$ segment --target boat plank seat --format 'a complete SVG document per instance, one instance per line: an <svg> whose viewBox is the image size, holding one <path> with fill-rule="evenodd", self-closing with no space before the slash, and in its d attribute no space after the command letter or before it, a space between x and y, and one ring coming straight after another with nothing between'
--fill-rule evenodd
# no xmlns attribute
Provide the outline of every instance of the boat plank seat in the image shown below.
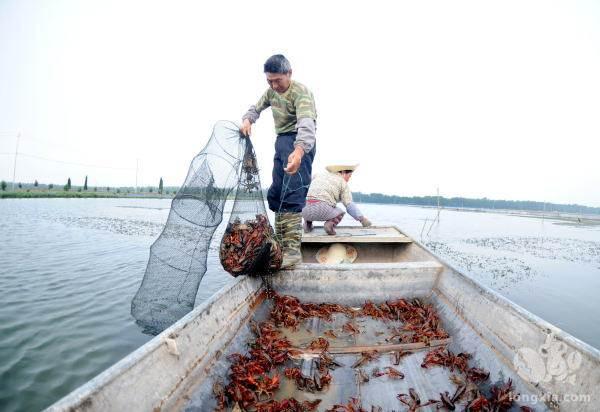
<svg viewBox="0 0 600 412"><path fill-rule="evenodd" d="M315 227L312 232L303 234L302 243L411 243L412 239L403 233L398 228L391 226L374 226L366 228L359 226L341 226L336 229L336 235L329 235L325 232L323 227Z"/></svg>
<svg viewBox="0 0 600 412"><path fill-rule="evenodd" d="M322 227L317 227L312 232L303 234L301 247L303 264L313 266L318 263L318 255L335 243L350 245L356 252L356 259L351 263L343 263L342 266L353 266L363 264L377 265L382 264L395 264L411 262L435 263L435 259L414 243L412 239L395 226L376 226L365 228L358 226L343 226L336 228L336 235L327 235ZM298 268L303 268L302 264Z"/></svg>

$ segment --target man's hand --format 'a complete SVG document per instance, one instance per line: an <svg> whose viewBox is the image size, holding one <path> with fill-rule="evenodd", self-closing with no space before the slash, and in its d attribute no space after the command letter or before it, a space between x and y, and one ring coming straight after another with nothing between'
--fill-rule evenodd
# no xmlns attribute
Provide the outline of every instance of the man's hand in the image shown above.
<svg viewBox="0 0 600 412"><path fill-rule="evenodd" d="M245 136L247 136L249 137L251 133L252 124L251 123L248 119L244 119L240 128L240 132Z"/></svg>
<svg viewBox="0 0 600 412"><path fill-rule="evenodd" d="M284 168L284 170L287 174L291 175L295 174L298 170L301 164L301 160L304 154L304 150L299 146L295 146L294 151L289 155L288 160L287 167Z"/></svg>
<svg viewBox="0 0 600 412"><path fill-rule="evenodd" d="M364 216L362 217L361 217L360 221L363 227L368 227L372 226L372 224L370 220L366 217Z"/></svg>

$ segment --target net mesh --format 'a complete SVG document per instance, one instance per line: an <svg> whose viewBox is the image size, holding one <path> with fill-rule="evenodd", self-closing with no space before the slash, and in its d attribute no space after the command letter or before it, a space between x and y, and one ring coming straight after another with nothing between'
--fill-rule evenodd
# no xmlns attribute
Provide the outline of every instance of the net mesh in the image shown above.
<svg viewBox="0 0 600 412"><path fill-rule="evenodd" d="M193 309L198 288L207 268L207 257L211 240L216 229L222 221L226 200L236 192L230 220L221 243L220 257L225 269L235 276L247 274L263 275L278 269L281 259L281 251L274 237L267 217L255 154L250 140L240 135L238 126L234 122L220 121L214 126L212 134L204 149L192 160L185 182L174 197L166 224L161 234L151 247L149 259L141 285L132 301L131 313L145 333L157 334Z"/></svg>
<svg viewBox="0 0 600 412"><path fill-rule="evenodd" d="M247 144L241 167L241 171L235 199L230 219L222 239L220 249L220 259L224 269L234 276L246 274L263 275L279 269L281 262L281 248L275 238L267 216L254 150L251 144Z"/></svg>

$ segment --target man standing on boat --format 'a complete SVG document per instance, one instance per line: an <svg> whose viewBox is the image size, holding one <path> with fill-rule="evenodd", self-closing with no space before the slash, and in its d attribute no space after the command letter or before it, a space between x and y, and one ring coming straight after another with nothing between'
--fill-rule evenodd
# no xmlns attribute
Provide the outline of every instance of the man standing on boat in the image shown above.
<svg viewBox="0 0 600 412"><path fill-rule="evenodd" d="M292 71L290 63L282 54L270 56L264 64L264 71L269 87L256 104L251 107L242 118L243 122L240 131L250 137L252 124L257 120L264 109L271 107L277 135L271 185L267 195L269 207L275 214L275 230L282 243L283 254L282 268L290 268L301 261L300 245L302 234L302 217L301 212L305 205L307 191L311 181L312 165L316 151L316 109L313 94L307 87L291 79Z"/></svg>

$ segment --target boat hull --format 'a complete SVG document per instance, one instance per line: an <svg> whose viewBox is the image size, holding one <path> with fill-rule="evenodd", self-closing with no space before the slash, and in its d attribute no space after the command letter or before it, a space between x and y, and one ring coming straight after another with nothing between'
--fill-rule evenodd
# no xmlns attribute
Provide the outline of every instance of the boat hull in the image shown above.
<svg viewBox="0 0 600 412"><path fill-rule="evenodd" d="M511 376L524 405L530 405L536 410L553 409L594 411L600 398L597 389L600 384L600 352L536 316L456 270L416 242L403 242L397 250L378 252L373 248L373 256L380 256L380 262L368 262L374 259L366 252L362 262L327 266L311 263L316 242L307 242L306 262L293 270L281 271L272 278L272 288L279 293L293 295L305 301L358 305L367 300L377 302L400 298L422 298L432 303L440 315L442 323L452 338L451 351L473 353L475 364L490 371L490 382L504 381ZM227 354L247 351L246 343L251 336L248 320L265 318L269 309L261 280L241 276L162 333L97 377L50 407L49 411L162 410L213 410L216 405L212 392L212 384L227 377L229 365ZM323 408L336 402L345 404L348 395L359 395L364 405L376 404L387 410L402 408L395 396L412 385L428 396L448 385L448 374L442 371L426 373L419 366L425 352L414 353L403 367L408 378L402 383L361 386L351 379L352 371L341 369L332 381L343 385L332 391L322 404ZM542 355L547 348L560 348L560 352ZM567 375L559 368L567 364Z"/></svg>

